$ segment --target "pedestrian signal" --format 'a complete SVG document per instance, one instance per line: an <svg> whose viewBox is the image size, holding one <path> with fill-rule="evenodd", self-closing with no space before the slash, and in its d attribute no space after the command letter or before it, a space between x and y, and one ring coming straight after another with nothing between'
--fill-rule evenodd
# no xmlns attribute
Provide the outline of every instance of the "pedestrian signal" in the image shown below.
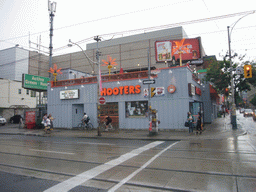
<svg viewBox="0 0 256 192"><path fill-rule="evenodd" d="M157 89L152 87L151 90L151 97L154 97L155 95L155 89Z"/></svg>
<svg viewBox="0 0 256 192"><path fill-rule="evenodd" d="M250 65L244 65L244 77L247 78L252 78L252 66Z"/></svg>

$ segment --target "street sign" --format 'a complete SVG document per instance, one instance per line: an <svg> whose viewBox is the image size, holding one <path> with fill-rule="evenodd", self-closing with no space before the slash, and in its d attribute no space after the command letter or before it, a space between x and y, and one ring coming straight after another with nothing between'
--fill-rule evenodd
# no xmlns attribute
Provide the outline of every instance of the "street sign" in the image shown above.
<svg viewBox="0 0 256 192"><path fill-rule="evenodd" d="M100 97L99 100L100 105L101 104L105 104L106 101L104 97Z"/></svg>
<svg viewBox="0 0 256 192"><path fill-rule="evenodd" d="M236 74L243 74L244 72L243 68L240 66L239 65L236 69Z"/></svg>
<svg viewBox="0 0 256 192"><path fill-rule="evenodd" d="M146 79L148 80L143 80L143 84L155 84L155 80L154 80Z"/></svg>

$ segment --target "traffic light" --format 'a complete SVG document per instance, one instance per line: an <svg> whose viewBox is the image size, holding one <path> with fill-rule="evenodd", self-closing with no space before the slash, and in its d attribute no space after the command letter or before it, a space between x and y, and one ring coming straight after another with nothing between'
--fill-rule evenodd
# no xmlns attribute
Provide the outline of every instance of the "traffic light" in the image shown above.
<svg viewBox="0 0 256 192"><path fill-rule="evenodd" d="M252 66L250 65L244 65L244 77L247 78L252 78Z"/></svg>
<svg viewBox="0 0 256 192"><path fill-rule="evenodd" d="M229 94L229 88L226 88L225 91L225 96L228 96Z"/></svg>

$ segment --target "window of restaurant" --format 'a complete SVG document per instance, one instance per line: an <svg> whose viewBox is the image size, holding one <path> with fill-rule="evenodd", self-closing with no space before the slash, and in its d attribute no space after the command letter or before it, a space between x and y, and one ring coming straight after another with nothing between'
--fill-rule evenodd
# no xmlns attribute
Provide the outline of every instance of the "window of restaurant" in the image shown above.
<svg viewBox="0 0 256 192"><path fill-rule="evenodd" d="M119 121L118 106L118 102L110 102L100 106L100 111L101 121L103 121L104 120L106 116L110 116L112 119L112 123L113 127L118 127L119 125Z"/></svg>
<svg viewBox="0 0 256 192"><path fill-rule="evenodd" d="M130 102L125 102L125 109L127 119L129 117L145 117L147 116L148 106L148 101L128 101Z"/></svg>

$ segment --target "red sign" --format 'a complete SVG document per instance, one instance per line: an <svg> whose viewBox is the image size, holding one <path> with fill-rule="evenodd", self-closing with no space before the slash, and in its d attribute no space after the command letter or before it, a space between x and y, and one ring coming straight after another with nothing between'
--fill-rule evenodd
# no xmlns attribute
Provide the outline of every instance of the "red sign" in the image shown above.
<svg viewBox="0 0 256 192"><path fill-rule="evenodd" d="M35 111L27 111L26 113L26 117L25 122L26 124L31 123L36 123L35 120L35 115L36 117Z"/></svg>
<svg viewBox="0 0 256 192"><path fill-rule="evenodd" d="M201 96L201 89L197 87L196 88L196 94Z"/></svg>
<svg viewBox="0 0 256 192"><path fill-rule="evenodd" d="M192 60L196 60L200 58L201 58L200 51L200 49L199 38L194 38L192 39L185 39L182 45L181 46L182 39L176 40L156 41L155 44L155 53L156 61L159 62L169 61L172 60L173 55L174 56L176 61L180 58L179 51L178 52L177 47L178 45L181 49L182 53L182 60L187 60L185 61Z"/></svg>
<svg viewBox="0 0 256 192"><path fill-rule="evenodd" d="M101 104L105 104L105 102L106 102L104 97L100 97L99 100L100 105Z"/></svg>

